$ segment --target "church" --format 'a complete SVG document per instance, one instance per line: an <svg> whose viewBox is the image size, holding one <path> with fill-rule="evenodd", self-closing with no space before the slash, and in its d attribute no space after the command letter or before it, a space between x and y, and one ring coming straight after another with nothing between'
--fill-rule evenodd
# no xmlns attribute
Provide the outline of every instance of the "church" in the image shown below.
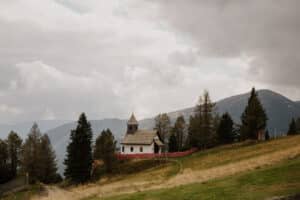
<svg viewBox="0 0 300 200"><path fill-rule="evenodd" d="M140 130L138 126L139 126L138 122L135 117L133 113L127 123L127 130L125 135L122 141L121 142L121 154L143 154L156 153L158 154L162 152L162 148L164 145L160 139L157 131L153 130Z"/></svg>

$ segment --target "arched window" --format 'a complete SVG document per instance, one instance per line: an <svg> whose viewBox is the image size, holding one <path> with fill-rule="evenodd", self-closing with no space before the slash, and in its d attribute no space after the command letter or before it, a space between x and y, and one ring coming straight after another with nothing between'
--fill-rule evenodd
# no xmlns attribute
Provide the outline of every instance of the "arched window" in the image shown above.
<svg viewBox="0 0 300 200"><path fill-rule="evenodd" d="M130 147L130 151L133 152L134 151L134 147Z"/></svg>
<svg viewBox="0 0 300 200"><path fill-rule="evenodd" d="M123 145L122 147L122 152L126 151L125 150L125 147Z"/></svg>
<svg viewBox="0 0 300 200"><path fill-rule="evenodd" d="M143 152L143 147L141 146L140 148L140 152Z"/></svg>

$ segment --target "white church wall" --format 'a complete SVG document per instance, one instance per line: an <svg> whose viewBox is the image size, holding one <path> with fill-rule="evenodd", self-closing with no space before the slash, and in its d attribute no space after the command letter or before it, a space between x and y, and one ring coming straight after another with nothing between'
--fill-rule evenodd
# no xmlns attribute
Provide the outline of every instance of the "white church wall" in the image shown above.
<svg viewBox="0 0 300 200"><path fill-rule="evenodd" d="M122 145L121 148L121 154L137 154L150 153L154 153L154 145L153 143L150 145ZM142 146L143 151L141 153L140 149ZM124 151L122 151L122 150L124 146ZM131 151L131 148L133 148L133 151Z"/></svg>

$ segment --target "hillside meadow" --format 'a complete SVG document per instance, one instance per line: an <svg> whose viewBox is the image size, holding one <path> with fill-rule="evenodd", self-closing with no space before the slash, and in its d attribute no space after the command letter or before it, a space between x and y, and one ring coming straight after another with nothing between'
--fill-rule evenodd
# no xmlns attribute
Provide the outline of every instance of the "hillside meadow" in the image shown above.
<svg viewBox="0 0 300 200"><path fill-rule="evenodd" d="M107 200L132 199L170 199L174 200L179 199L264 199L268 197L293 194L300 190L300 144L300 136L289 136L274 140L263 142L248 141L197 152L189 156L176 159L168 159L167 161L155 160L134 160L126 162L119 166L119 170L117 174L103 177L98 181L84 185L65 188L61 188L57 186L46 186L46 192L39 194L34 194L34 192L22 192L28 196L22 198L22 194L16 194L20 199L37 199L48 200L52 199L71 200L98 200L103 199ZM5 200L15 199L8 196Z"/></svg>

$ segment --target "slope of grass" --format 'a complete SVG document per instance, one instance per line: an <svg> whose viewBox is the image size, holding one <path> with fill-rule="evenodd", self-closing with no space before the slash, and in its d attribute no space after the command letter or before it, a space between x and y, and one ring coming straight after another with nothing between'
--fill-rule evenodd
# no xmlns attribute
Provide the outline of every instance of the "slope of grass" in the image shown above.
<svg viewBox="0 0 300 200"><path fill-rule="evenodd" d="M39 194L43 192L43 188L39 185L32 185L30 187L18 192L12 193L1 198L0 196L0 199L3 200L29 200L35 195Z"/></svg>
<svg viewBox="0 0 300 200"><path fill-rule="evenodd" d="M293 194L300 193L300 157L296 158L296 159L284 162L272 167L267 167L263 169L258 169L254 171L240 174L235 176L231 176L226 178L210 181L206 183L200 183L192 184L166 189L155 190L144 192L139 192L131 194L105 198L105 200L147 200L145 199L158 200L162 199L167 200L181 200L186 199L191 200L195 199L199 200L214 199L263 199L275 196L289 195ZM88 200L101 200L97 197L92 197Z"/></svg>

